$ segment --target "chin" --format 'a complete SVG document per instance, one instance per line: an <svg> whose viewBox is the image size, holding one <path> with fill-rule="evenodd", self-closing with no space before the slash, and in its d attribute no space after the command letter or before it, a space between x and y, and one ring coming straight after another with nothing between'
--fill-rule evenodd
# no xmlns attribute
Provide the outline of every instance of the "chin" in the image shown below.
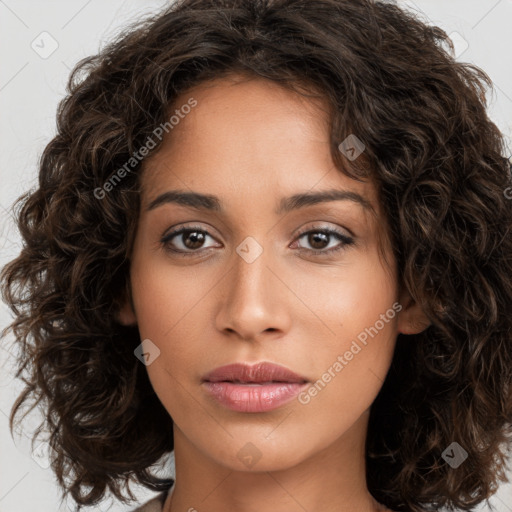
<svg viewBox="0 0 512 512"><path fill-rule="evenodd" d="M209 456L218 464L233 471L239 471L251 473L282 471L293 468L308 458L307 447L304 447L299 451L296 444L284 439L280 442L275 440L264 440L259 436L255 436L252 439L246 435L241 439L234 438L230 441L228 446L219 447L219 451L212 452L210 444L208 451ZM313 446L310 452L314 452Z"/></svg>

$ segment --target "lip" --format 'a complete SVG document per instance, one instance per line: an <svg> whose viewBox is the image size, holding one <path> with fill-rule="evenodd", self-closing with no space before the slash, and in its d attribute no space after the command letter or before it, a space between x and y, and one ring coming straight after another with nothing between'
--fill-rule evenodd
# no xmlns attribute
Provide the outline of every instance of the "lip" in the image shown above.
<svg viewBox="0 0 512 512"><path fill-rule="evenodd" d="M203 379L203 385L206 391L222 405L229 409L241 412L266 412L277 408L292 400L308 385L308 381L305 377L301 376L282 366L271 363L264 362L253 365L236 363L220 367L207 374Z"/></svg>
<svg viewBox="0 0 512 512"><path fill-rule="evenodd" d="M214 382L228 381L242 383L268 383L272 382L291 383L302 383L307 382L306 378L295 373L283 366L272 363L262 362L253 365L249 365L244 363L236 363L223 366L217 368L203 377L203 381Z"/></svg>

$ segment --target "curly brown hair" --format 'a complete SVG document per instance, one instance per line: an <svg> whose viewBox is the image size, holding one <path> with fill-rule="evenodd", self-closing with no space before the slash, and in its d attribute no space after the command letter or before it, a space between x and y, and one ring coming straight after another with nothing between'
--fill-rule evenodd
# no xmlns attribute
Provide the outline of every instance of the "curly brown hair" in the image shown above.
<svg viewBox="0 0 512 512"><path fill-rule="evenodd" d="M2 293L16 317L9 327L19 348L17 376L27 384L11 410L10 429L24 402L44 406L46 416L41 428L50 433L52 467L61 488L82 506L97 503L108 489L124 503L123 483L131 499L130 480L156 491L167 490L174 481L153 475L150 468L173 449L172 420L154 393L145 368L133 354L140 341L138 328L120 325L117 315L123 301L129 299L130 254L139 211L139 179L144 160L130 160L167 119L174 99L192 86L236 72L265 78L304 95L319 95L330 103L331 154L340 171L357 180L373 179L389 224L401 283L430 318L431 326L418 335L398 336L392 366L371 410L366 450L367 485L376 500L397 511L436 510L440 507L468 509L491 496L504 476L512 431L512 203L503 192L511 183L503 136L486 114L485 90L493 84L479 67L455 61L447 33L390 3L365 0L181 0L130 27L96 54L79 62L70 75L67 95L58 106L56 134L41 156L38 187L19 198L14 208L24 244L20 254L2 270ZM364 159L348 160L337 147L351 133L365 143ZM442 453L455 441L468 452L468 459L456 469L445 462Z"/></svg>

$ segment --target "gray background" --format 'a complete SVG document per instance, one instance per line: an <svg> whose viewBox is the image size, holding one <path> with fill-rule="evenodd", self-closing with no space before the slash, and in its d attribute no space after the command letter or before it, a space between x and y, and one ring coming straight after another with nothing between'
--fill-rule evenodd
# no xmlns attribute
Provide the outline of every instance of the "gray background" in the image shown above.
<svg viewBox="0 0 512 512"><path fill-rule="evenodd" d="M63 97L69 72L79 59L97 52L101 44L118 32L120 28L146 14L156 11L169 2L150 0L47 0L0 0L0 167L0 267L17 254L20 243L9 213L10 205L21 193L36 185L37 162L42 150L55 133L55 114L58 101ZM486 71L493 81L495 92L488 94L490 116L510 141L512 137L512 71L510 50L512 46L512 0L416 0L398 3L417 12L426 20L446 30L456 42L457 60L474 63ZM8 429L7 417L14 400L22 388L12 375L12 355L3 346L0 353L0 512L71 511L66 504L60 504L60 495L51 470L46 468L45 454L37 451L32 457L29 438L31 429L39 424L38 414L32 414L24 431L12 437ZM512 512L512 484L502 486L490 502L498 512ZM97 510L125 511L132 508L106 500ZM3 302L0 306L0 329L10 322L9 312ZM132 487L142 503L154 494L136 486ZM485 505L477 509L486 512L492 509Z"/></svg>

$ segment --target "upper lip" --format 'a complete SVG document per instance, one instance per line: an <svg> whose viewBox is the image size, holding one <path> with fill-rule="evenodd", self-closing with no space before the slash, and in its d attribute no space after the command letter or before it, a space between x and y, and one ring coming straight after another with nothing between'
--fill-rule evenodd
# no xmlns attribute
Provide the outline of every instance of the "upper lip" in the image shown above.
<svg viewBox="0 0 512 512"><path fill-rule="evenodd" d="M204 376L203 381L214 382L219 382L223 381L245 383L260 383L275 382L298 383L306 383L307 379L282 366L273 363L263 362L252 365L242 363L236 363L218 367Z"/></svg>

